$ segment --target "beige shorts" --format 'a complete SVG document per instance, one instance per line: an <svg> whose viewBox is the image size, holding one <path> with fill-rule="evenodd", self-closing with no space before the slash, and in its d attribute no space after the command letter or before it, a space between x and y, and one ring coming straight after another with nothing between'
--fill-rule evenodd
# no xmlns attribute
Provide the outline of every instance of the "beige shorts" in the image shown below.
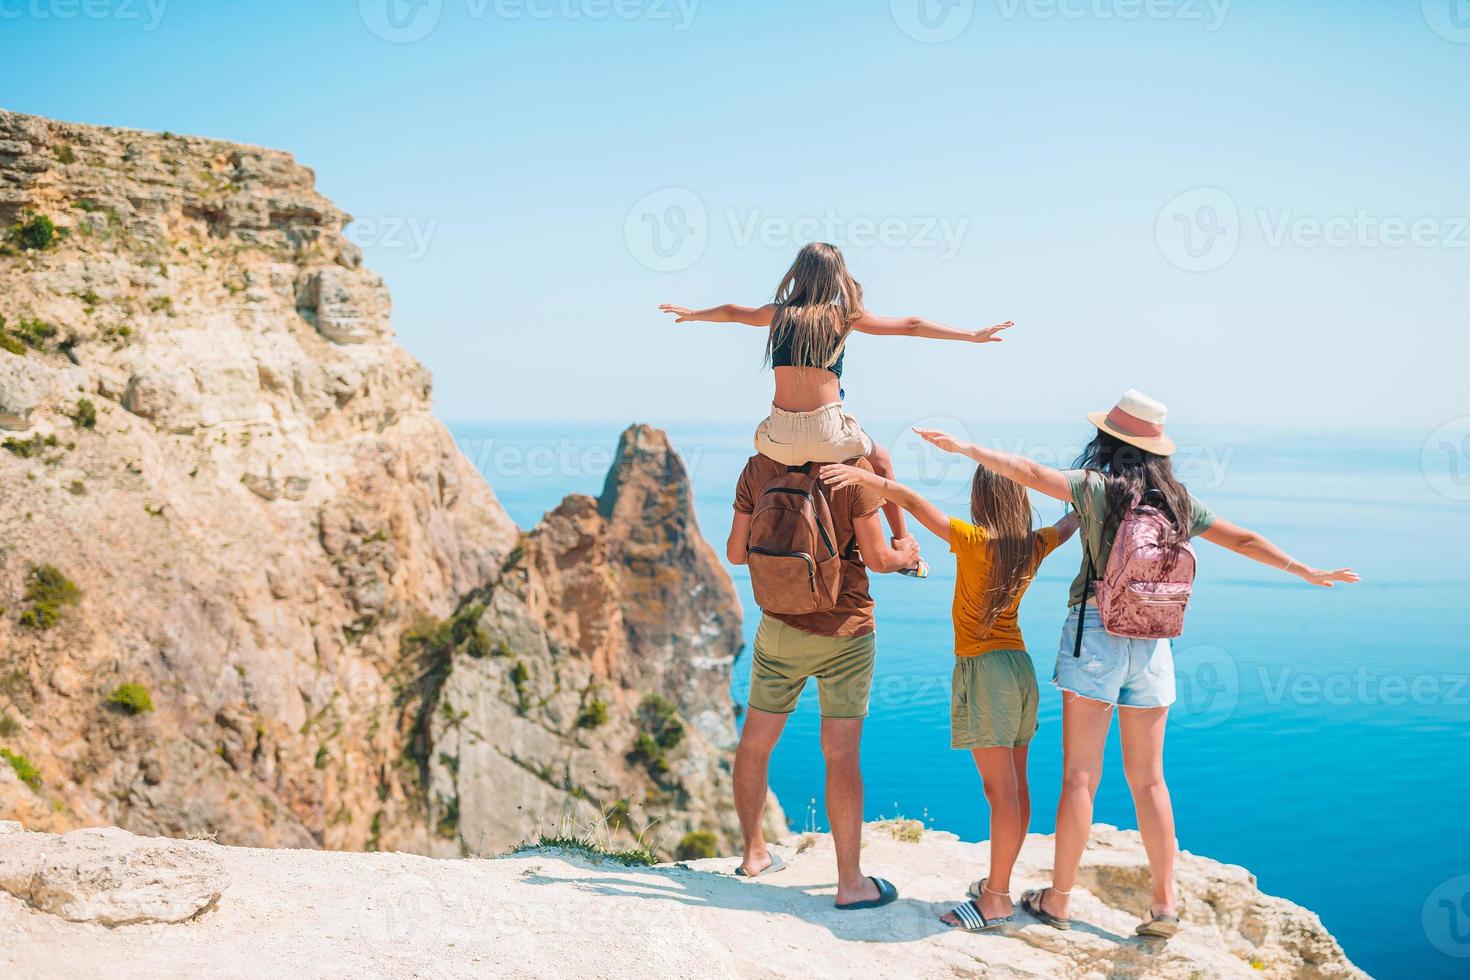
<svg viewBox="0 0 1470 980"><path fill-rule="evenodd" d="M764 615L757 631L752 662L749 706L773 714L788 714L794 711L808 678L816 678L821 717L843 719L866 717L875 665L876 633L853 637L830 637L808 633Z"/></svg>
<svg viewBox="0 0 1470 980"><path fill-rule="evenodd" d="M771 415L758 427L755 437L755 447L758 452L785 466L799 466L808 462L835 463L870 455L874 445L856 419L842 411L841 402L829 404L809 412L791 412L772 406Z"/></svg>

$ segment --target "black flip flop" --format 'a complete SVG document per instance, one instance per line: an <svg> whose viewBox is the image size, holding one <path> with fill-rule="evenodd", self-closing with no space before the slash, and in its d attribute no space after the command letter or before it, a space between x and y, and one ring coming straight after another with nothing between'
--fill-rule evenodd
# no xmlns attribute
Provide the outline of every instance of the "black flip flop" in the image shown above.
<svg viewBox="0 0 1470 980"><path fill-rule="evenodd" d="M868 877L879 890L879 898L844 904L836 904L835 907L840 910L847 911L874 909L882 907L892 903L899 897L896 887L884 879L872 876Z"/></svg>
<svg viewBox="0 0 1470 980"><path fill-rule="evenodd" d="M1014 914L987 919L980 910L977 901L967 901L953 908L950 913L958 920L958 925L950 927L969 932L980 932L995 928L1014 920Z"/></svg>

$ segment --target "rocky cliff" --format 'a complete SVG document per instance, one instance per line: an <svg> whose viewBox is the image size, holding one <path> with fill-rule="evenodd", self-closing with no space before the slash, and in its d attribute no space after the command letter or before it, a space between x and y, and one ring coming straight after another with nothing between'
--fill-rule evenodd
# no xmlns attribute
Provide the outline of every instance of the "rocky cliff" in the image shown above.
<svg viewBox="0 0 1470 980"><path fill-rule="evenodd" d="M901 899L875 912L833 910L833 849L829 835L808 834L784 842L785 871L751 882L733 876L733 857L654 867L632 866L585 849L539 849L489 861L228 848L201 842L143 840L113 829L81 831L59 838L0 827L0 974L22 978L236 977L242 974L301 977L465 978L494 976L819 977L911 978L936 976L1313 980L1363 980L1314 913L1261 892L1247 870L1184 852L1176 866L1183 930L1168 942L1132 934L1149 899L1147 860L1138 833L1095 826L1073 899L1074 929L1059 932L1018 911L1015 921L983 936L952 931L937 921L986 865L986 848L903 821L865 827L864 869L896 883ZM1016 892L1048 883L1053 839L1033 834L1023 849L1013 880Z"/></svg>
<svg viewBox="0 0 1470 980"><path fill-rule="evenodd" d="M660 819L657 841L667 852L692 830L731 840L727 776L733 722L727 687L740 614L728 581L697 534L681 463L659 433L631 430L601 501L574 497L523 537L431 412L429 373L392 340L389 294L342 232L348 217L314 191L312 173L284 153L197 138L67 124L0 111L0 717L0 812L41 830L113 823L149 835L211 834L228 843L457 853L503 846L568 817L638 834Z"/></svg>

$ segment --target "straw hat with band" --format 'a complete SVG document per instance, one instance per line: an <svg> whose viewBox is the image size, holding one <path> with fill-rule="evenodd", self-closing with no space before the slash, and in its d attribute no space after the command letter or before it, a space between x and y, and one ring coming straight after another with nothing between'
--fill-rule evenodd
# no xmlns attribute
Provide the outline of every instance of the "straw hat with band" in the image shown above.
<svg viewBox="0 0 1470 980"><path fill-rule="evenodd" d="M1088 415L1088 420L1099 429L1131 445L1160 456L1171 456L1176 450L1175 443L1164 432L1167 409L1164 404L1134 389L1128 389L1109 412L1095 412Z"/></svg>

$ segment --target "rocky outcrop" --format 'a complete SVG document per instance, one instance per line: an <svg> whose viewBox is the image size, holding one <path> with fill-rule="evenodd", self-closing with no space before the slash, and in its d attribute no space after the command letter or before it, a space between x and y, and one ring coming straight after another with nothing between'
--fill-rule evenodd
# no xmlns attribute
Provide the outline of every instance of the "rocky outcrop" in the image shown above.
<svg viewBox="0 0 1470 980"><path fill-rule="evenodd" d="M703 827L728 840L729 661L738 645L738 604L699 537L677 455L651 430L632 433L601 504L575 497L524 539L431 411L429 373L392 340L389 294L342 232L348 217L315 191L313 174L284 153L199 138L74 125L0 111L0 444L0 813L44 831L114 823L131 831L252 845L453 852L509 842L530 825L605 816L635 833L666 813L670 830ZM638 735L651 728L667 743L628 761Z"/></svg>
<svg viewBox="0 0 1470 980"><path fill-rule="evenodd" d="M704 831L728 847L739 838L728 780L736 734L729 692L732 664L740 646L740 607L732 583L697 529L684 465L662 433L640 425L624 432L601 498L570 496L521 541L496 585L468 599L457 620L466 641L431 651L421 676L444 675L421 706L430 753L424 762L435 826L467 853L493 853L542 833L605 825L619 838L639 839L668 855L688 833ZM785 834L784 818L772 800L771 832Z"/></svg>
<svg viewBox="0 0 1470 980"><path fill-rule="evenodd" d="M0 890L0 970L8 975L90 980L94 977L233 976L247 962L253 975L305 977L464 978L492 976L887 977L983 976L994 977L1266 978L1270 980L1359 980L1363 977L1314 914L1286 900L1262 894L1249 871L1185 853L1177 863L1183 930L1168 942L1132 934L1147 900L1133 885L1148 872L1139 834L1096 826L1073 899L1074 929L1061 933L1019 911L1013 923L983 935L958 933L937 922L986 863L986 845L963 843L951 836L910 825L868 824L862 849L865 869L894 881L902 897L886 909L856 914L833 910L833 851L830 836L809 833L781 844L788 866L779 875L751 882L733 876L733 857L654 867L631 867L587 851L541 849L488 861L436 860L405 855L363 855L251 850L196 845L217 856L231 882L215 907L183 925L100 928L58 920ZM1024 848L1013 879L1014 892L1048 883L1053 840L1034 834ZM16 840L0 835L0 860Z"/></svg>
<svg viewBox="0 0 1470 980"><path fill-rule="evenodd" d="M156 838L140 838L114 827L78 830L62 836L20 833L0 841L0 888L38 910L74 922L89 922L107 926L185 922L214 907L229 883L217 850L198 843Z"/></svg>

